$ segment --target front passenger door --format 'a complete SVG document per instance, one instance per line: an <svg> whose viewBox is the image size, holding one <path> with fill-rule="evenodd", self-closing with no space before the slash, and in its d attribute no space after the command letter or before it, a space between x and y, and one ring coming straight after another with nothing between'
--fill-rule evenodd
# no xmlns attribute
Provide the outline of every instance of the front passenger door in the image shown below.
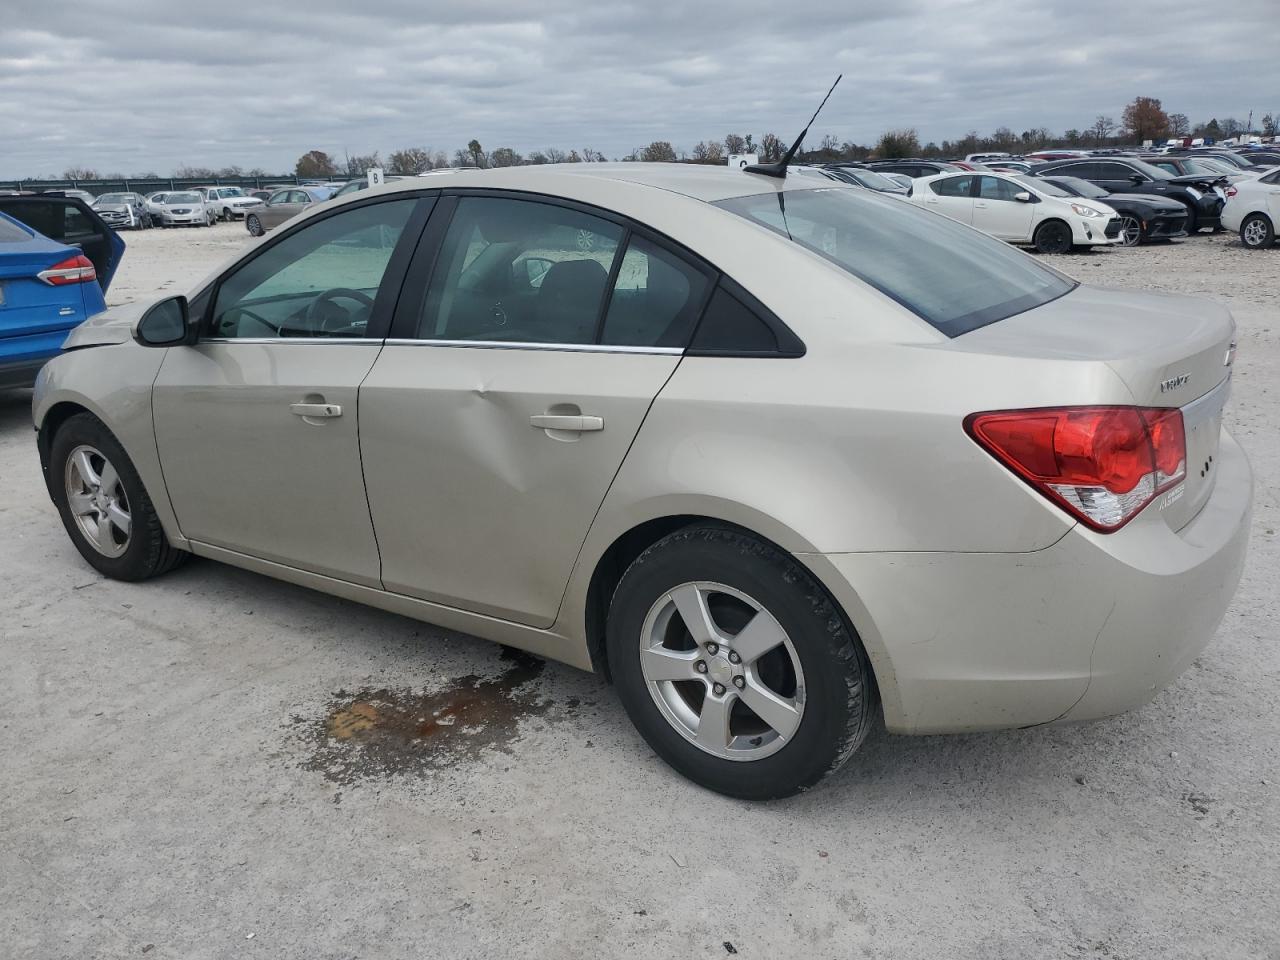
<svg viewBox="0 0 1280 960"><path fill-rule="evenodd" d="M194 542L365 585L379 586L379 560L362 477L357 420L358 390L378 354L403 272L431 201L407 197L341 208L265 244L219 279L211 297L198 344L168 348L153 389L154 430L167 488L182 534Z"/></svg>
<svg viewBox="0 0 1280 960"><path fill-rule="evenodd" d="M1033 214L1033 204L1015 199L1020 190L1013 182L997 177L985 175L978 177L978 189L973 205L973 226L999 239L1015 242L1026 242L1030 240Z"/></svg>

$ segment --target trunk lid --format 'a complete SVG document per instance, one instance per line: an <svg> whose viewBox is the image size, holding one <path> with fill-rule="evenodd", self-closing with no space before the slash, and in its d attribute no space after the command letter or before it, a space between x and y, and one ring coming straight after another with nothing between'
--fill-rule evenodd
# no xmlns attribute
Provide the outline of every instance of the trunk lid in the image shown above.
<svg viewBox="0 0 1280 960"><path fill-rule="evenodd" d="M1071 293L1051 303L979 329L957 339L966 348L1014 356L1102 362L1112 369L1129 389L1135 406L1182 409L1187 443L1186 479L1183 484L1161 495L1148 509L1156 508L1172 529L1179 529L1196 515L1213 490L1223 408L1228 397L1234 352L1235 324L1228 310L1216 304L1188 297L1112 290L1082 285Z"/></svg>

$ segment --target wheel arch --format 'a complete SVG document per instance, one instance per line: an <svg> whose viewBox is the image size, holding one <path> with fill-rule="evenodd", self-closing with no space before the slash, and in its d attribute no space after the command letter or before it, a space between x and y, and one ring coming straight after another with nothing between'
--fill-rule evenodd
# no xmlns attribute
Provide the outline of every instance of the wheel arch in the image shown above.
<svg viewBox="0 0 1280 960"><path fill-rule="evenodd" d="M646 549L677 530L694 525L712 525L734 530L759 540L793 559L810 573L862 644L870 662L872 676L883 711L897 711L899 702L893 670L881 637L868 612L851 585L839 582L837 570L822 554L789 549L774 537L767 536L750 526L708 513L687 512L656 516L635 524L613 538L594 563L586 588L583 609L583 630L592 668L612 684L605 640L607 619L614 591L628 567Z"/></svg>

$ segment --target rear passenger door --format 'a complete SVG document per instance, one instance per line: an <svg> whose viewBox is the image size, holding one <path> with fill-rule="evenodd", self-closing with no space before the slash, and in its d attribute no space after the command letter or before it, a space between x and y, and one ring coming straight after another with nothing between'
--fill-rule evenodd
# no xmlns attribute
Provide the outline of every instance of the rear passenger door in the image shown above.
<svg viewBox="0 0 1280 960"><path fill-rule="evenodd" d="M973 205L972 190L977 177L967 174L947 177L929 182L927 188L923 193L924 202L927 208L943 214L962 223L973 224Z"/></svg>
<svg viewBox="0 0 1280 960"><path fill-rule="evenodd" d="M609 214L541 198L480 193L445 197L433 214L398 304L392 334L360 390L360 440L366 487L381 555L383 585L390 591L543 628L553 623L580 545L653 400L674 371L711 288L711 272Z"/></svg>

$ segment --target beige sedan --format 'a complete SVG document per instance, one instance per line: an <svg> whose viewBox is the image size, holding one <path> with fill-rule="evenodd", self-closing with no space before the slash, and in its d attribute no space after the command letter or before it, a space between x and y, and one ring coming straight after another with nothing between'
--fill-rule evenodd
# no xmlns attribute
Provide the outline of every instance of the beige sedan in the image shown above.
<svg viewBox="0 0 1280 960"><path fill-rule="evenodd" d="M254 236L259 236L289 219L303 212L312 205L323 201L329 197L328 189L299 186L277 190L263 204L246 209L245 222L247 231Z"/></svg>
<svg viewBox="0 0 1280 960"><path fill-rule="evenodd" d="M1220 424L1235 355L1231 315L1211 303L1092 289L978 231L909 204L825 180L673 165L589 164L417 177L307 209L183 296L111 311L82 325L39 377L33 407L48 488L79 554L104 575L137 581L157 575L195 554L552 657L608 676L641 734L678 772L734 797L774 798L813 786L853 754L878 714L895 734L969 731L1101 717L1142 704L1186 669L1213 634L1241 575L1253 489L1247 459Z"/></svg>

